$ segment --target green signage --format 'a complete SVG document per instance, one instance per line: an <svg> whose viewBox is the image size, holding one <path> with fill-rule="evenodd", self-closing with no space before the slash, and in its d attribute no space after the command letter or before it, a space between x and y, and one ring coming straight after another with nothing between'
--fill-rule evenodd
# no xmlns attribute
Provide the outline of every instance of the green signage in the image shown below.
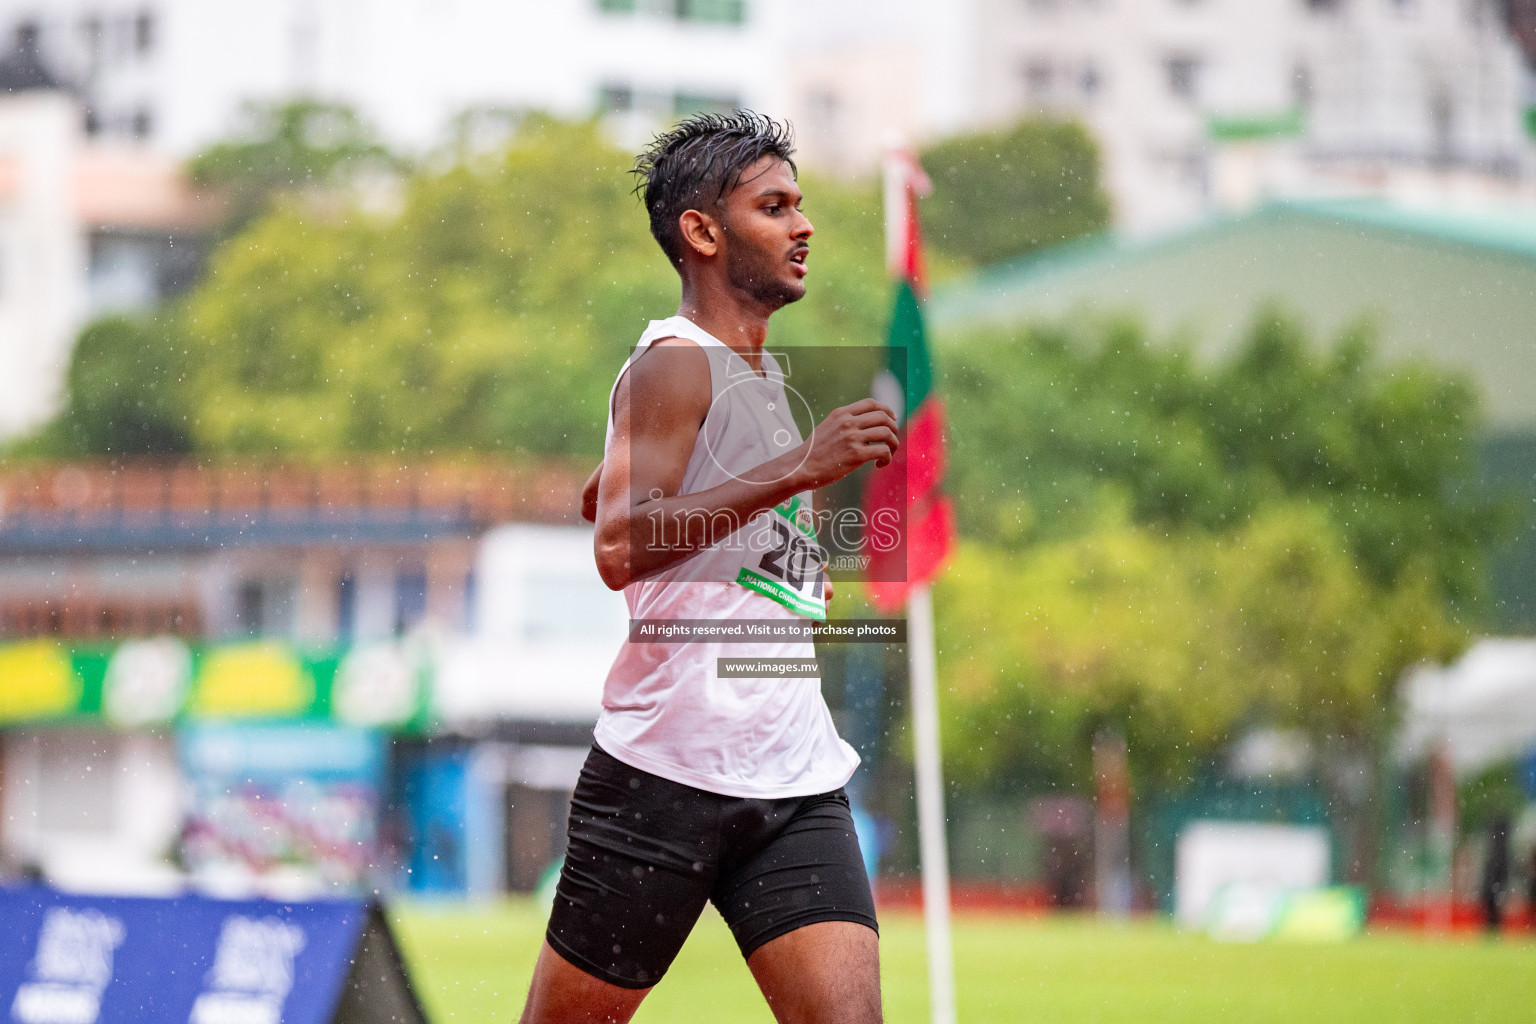
<svg viewBox="0 0 1536 1024"><path fill-rule="evenodd" d="M53 640L39 639L0 645L0 725L93 719L124 727L143 727L188 720L324 721L407 731L421 731L429 718L430 673L427 660L413 644L392 642L337 651L301 651L280 642L258 641L223 645L189 645L172 637L127 641L114 648L72 648Z"/></svg>
<svg viewBox="0 0 1536 1024"><path fill-rule="evenodd" d="M1234 142L1299 136L1305 132L1305 117L1300 109L1270 114L1244 117L1212 116L1207 120L1207 136L1215 141Z"/></svg>

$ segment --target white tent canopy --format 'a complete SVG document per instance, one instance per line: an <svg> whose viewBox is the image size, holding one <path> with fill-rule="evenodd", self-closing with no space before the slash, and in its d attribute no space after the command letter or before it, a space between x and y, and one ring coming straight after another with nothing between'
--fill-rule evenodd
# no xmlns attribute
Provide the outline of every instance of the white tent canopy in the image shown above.
<svg viewBox="0 0 1536 1024"><path fill-rule="evenodd" d="M1401 763L1425 758L1441 741L1447 744L1457 777L1470 776L1500 761L1536 750L1536 639L1485 639L1477 642L1456 664L1444 668L1428 666L1411 671L1402 689L1404 719L1396 750Z"/></svg>

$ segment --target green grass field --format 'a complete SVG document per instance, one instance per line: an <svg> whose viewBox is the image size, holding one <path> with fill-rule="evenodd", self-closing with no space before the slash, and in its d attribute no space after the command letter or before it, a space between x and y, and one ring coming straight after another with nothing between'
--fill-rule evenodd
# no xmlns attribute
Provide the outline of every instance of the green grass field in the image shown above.
<svg viewBox="0 0 1536 1024"><path fill-rule="evenodd" d="M1345 945L1220 944L1153 920L1113 926L1086 918L963 916L956 920L955 946L960 1024L1055 1022L1082 1024L1225 1022L1264 1024L1530 1022L1536 1019L1536 942L1477 938L1432 940L1397 934L1370 935ZM542 934L543 912L530 903L514 902L482 908L404 904L391 914L433 1024L508 1024L519 1011ZM668 975L643 1006L635 1020L657 1024L773 1024L722 921L710 909ZM892 1024L916 1024L928 1018L921 918L912 914L886 913L882 920L882 966L887 1018Z"/></svg>

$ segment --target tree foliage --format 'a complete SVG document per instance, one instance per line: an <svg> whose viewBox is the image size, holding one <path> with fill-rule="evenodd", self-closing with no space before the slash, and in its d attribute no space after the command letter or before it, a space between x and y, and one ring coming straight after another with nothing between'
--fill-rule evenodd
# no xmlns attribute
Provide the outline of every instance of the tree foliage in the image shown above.
<svg viewBox="0 0 1536 1024"><path fill-rule="evenodd" d="M941 366L952 411L953 489L962 496L962 527L969 536L1009 545L1076 534L1091 523L1105 499L1125 502L1131 520L1159 528L1236 529L1267 506L1297 499L1328 508L1350 553L1375 585L1391 586L1404 571L1426 565L1441 590L1459 601L1479 597L1486 573L1485 549L1499 527L1499 508L1476 485L1477 394L1463 377L1415 363L1385 365L1373 357L1368 329L1353 327L1325 351L1310 344L1299 322L1270 309L1257 317L1244 343L1224 361L1202 366L1181 349L1150 345L1142 329L1130 323L1045 327L975 338L949 349Z"/></svg>
<svg viewBox="0 0 1536 1024"><path fill-rule="evenodd" d="M1382 589L1362 576L1330 514L1316 506L1283 504L1264 509L1234 531L1171 533L1110 518L1085 534L1013 552L967 543L937 592L942 678L946 679L946 739L951 772L975 785L1006 789L1030 785L1087 786L1093 777L1085 757L1094 733L1108 724L1125 731L1142 779L1185 777L1252 724L1301 727L1316 735L1373 738L1385 726L1392 690L1404 668L1422 659L1453 655L1464 638L1428 575L1409 573Z"/></svg>
<svg viewBox="0 0 1536 1024"><path fill-rule="evenodd" d="M234 233L268 210L279 196L336 189L367 171L399 172L405 162L383 144L374 129L349 106L308 99L298 99L275 103L248 103L242 110L242 129L236 137L217 143L194 158L188 167L193 183L219 191L227 200L226 233Z"/></svg>
<svg viewBox="0 0 1536 1024"><path fill-rule="evenodd" d="M538 455L600 452L607 391L624 352L648 321L676 309L677 279L647 231L645 214L630 192L631 155L608 144L595 125L528 116L496 121L511 139L498 153L461 144L448 164L432 163L406 173L356 114L343 107L302 101L249 109L247 131L194 160L194 177L231 195L239 230L218 246L202 283L159 318L175 387L169 393L189 445L204 454L252 453L320 457L347 451L403 452L514 449ZM878 191L806 177L806 210L815 225L808 296L773 318L773 345L880 345L889 303ZM82 344L72 373L112 377L117 392L142 405L160 384L136 370L138 341L117 353ZM400 172L398 207L369 213L348 200L348 183L370 167ZM79 431L68 452L104 454L139 442ZM70 407L61 420L92 416Z"/></svg>
<svg viewBox="0 0 1536 1024"><path fill-rule="evenodd" d="M527 121L500 160L463 162L439 173L419 173L409 181L401 213L385 219L325 216L300 205L285 206L224 247L188 304L185 328L195 364L191 380L197 445L211 451L281 451L318 455L347 450L402 451L509 448L544 454L601 452L608 389L626 350L650 319L670 315L677 305L678 280L648 232L646 217L629 191L630 155L607 145L593 124ZM829 222L847 227L813 241L814 274L823 279L804 303L775 324L775 344L842 344L879 338L884 294L878 221L863 198L807 183Z"/></svg>
<svg viewBox="0 0 1536 1024"><path fill-rule="evenodd" d="M1248 724L1297 726L1319 735L1379 739L1397 678L1414 661L1454 655L1485 579L1487 549L1499 528L1500 507L1475 485L1476 395L1462 378L1425 365L1380 363L1372 354L1368 331L1357 326L1324 350L1311 345L1296 321L1270 309L1257 317L1246 341L1222 361L1201 365L1179 348L1154 346L1134 323L1075 323L974 337L941 351L942 391L951 410L951 490L957 495L965 546L940 591L942 659L953 771L992 787L1087 784L1090 738L1106 723L1126 731L1142 771L1169 778L1213 757Z"/></svg>
<svg viewBox="0 0 1536 1024"><path fill-rule="evenodd" d="M34 437L25 441L20 453L57 458L92 456L158 456L188 453L192 444L182 397L184 356L177 334L162 321L113 316L92 323L79 336L66 378L63 412Z"/></svg>
<svg viewBox="0 0 1536 1024"><path fill-rule="evenodd" d="M217 252L206 280L189 298L183 325L193 362L189 383L197 446L208 451L272 451L317 456L347 451L426 451L513 448L548 454L599 449L608 378L647 316L669 308L672 276L623 187L624 157L603 143L591 125L528 124L500 159L413 176L397 215L325 214L299 204L284 205Z"/></svg>
<svg viewBox="0 0 1536 1024"><path fill-rule="evenodd" d="M960 262L983 265L1002 261L1103 230L1111 222L1111 203L1102 183L1098 145L1086 128L1075 122L1033 117L1008 128L955 137L926 148L920 156L935 188L920 206L925 235L936 250Z"/></svg>
<svg viewBox="0 0 1536 1024"><path fill-rule="evenodd" d="M677 306L678 281L649 233L643 210L630 192L630 155L606 143L595 125L526 118L502 154L467 157L441 170L421 169L405 180L399 210L381 215L289 195L217 249L204 279L157 327L172 347L148 360L143 341L111 327L101 338L121 345L81 344L71 373L113 382L114 392L159 409L150 393L170 395L185 440L201 453L325 457L352 451L409 453L507 449L536 454L600 454L608 389L624 355L649 320L669 315ZM877 196L830 183L807 181L808 210L817 222L810 296L775 319L771 341L777 345L879 344L887 295ZM121 452L124 439L77 430L72 454ZM274 144L258 167L282 168L293 146ZM233 145L210 151L228 165L241 150ZM101 414L76 410L73 393L66 421Z"/></svg>

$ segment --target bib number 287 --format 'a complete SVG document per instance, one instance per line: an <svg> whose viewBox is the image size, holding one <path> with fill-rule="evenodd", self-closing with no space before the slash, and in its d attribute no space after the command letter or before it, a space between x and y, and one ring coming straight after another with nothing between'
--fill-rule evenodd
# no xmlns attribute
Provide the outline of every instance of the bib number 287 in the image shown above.
<svg viewBox="0 0 1536 1024"><path fill-rule="evenodd" d="M825 556L812 531L797 521L804 502L798 496L790 502L767 513L767 530L762 532L771 536L770 542L759 558L755 550L749 557L748 564L740 569L737 582L777 602L797 614L816 619L825 619L824 574Z"/></svg>

